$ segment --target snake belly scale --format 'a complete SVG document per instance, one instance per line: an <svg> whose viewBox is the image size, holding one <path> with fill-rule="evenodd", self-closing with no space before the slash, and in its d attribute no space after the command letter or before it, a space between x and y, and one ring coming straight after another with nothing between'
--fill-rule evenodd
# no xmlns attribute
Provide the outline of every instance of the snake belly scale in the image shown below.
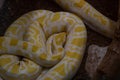
<svg viewBox="0 0 120 80"><path fill-rule="evenodd" d="M0 76L4 78L2 79L9 80L36 80L34 79L41 80L68 80L72 78L77 70L81 62L85 48L86 44L86 38L87 38L85 25L83 23L80 18L79 18L73 14L65 12L57 12L55 13L50 11L44 10L36 10L38 11L33 11L26 14L19 18L9 27L5 33L5 35L0 37ZM21 56L25 58L21 58L18 56Z"/></svg>

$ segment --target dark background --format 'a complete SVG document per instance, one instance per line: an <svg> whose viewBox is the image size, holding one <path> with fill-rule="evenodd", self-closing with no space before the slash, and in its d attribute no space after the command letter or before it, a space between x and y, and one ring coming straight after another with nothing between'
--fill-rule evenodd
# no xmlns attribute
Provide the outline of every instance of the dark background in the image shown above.
<svg viewBox="0 0 120 80"><path fill-rule="evenodd" d="M51 0L5 0L5 1L3 5L1 9L0 7L0 36L4 35L5 30L7 29L12 22L22 15L30 11L40 9L44 9L53 11L57 12L55 11L64 11L63 9L54 2ZM111 39L105 37L95 32L87 27L88 33L88 38L86 52L84 58L80 67L77 73L74 77L73 80L90 80L84 68L85 64L85 61L87 56L87 52L88 46L92 44L96 44L102 46L110 45L109 44L111 41ZM99 11L106 16L116 21L117 19L118 2L118 0L85 0L87 1Z"/></svg>

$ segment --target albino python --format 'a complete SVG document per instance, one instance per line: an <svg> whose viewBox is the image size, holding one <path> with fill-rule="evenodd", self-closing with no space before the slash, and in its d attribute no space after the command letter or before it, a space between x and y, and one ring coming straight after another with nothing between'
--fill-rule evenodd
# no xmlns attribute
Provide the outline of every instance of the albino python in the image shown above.
<svg viewBox="0 0 120 80"><path fill-rule="evenodd" d="M94 8L87 2L84 0L53 0L55 1L62 7L66 10L71 12L77 15L81 18L82 18L83 21L88 25L89 25L89 27L95 31L96 31L107 37L112 38L114 33L114 31L116 27L116 22L108 18L102 14Z"/></svg>
<svg viewBox="0 0 120 80"><path fill-rule="evenodd" d="M82 20L73 14L65 12L59 12L55 13L50 11L44 10L36 10L38 11L33 11L28 13L24 15L18 19L9 27L5 33L5 35L0 37L0 75L3 79L8 80L69 80L73 77L77 70L82 60L86 44L86 38L87 38L85 25L83 24ZM82 0L55 0L56 2L66 9L80 16L83 20L85 22L90 25L91 25L91 28L103 34L104 35L112 38L112 37L116 23L113 21L104 16L87 3L86 1Z"/></svg>

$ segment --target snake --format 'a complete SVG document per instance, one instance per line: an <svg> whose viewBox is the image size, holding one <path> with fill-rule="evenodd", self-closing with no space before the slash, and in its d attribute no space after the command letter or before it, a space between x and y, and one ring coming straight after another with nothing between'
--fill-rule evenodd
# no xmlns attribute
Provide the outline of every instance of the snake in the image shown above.
<svg viewBox="0 0 120 80"><path fill-rule="evenodd" d="M75 14L81 18L84 22L86 24L92 29L97 32L105 36L105 37L112 38L113 38L114 32L116 28L117 24L116 26L117 23L109 18L105 16L97 10L85 0L68 0L70 1L66 0L52 0L54 1L64 9L70 12Z"/></svg>
<svg viewBox="0 0 120 80"><path fill-rule="evenodd" d="M3 37L0 37L0 55L1 53L0 60L0 75L6 80L35 80L37 76L39 78L36 80L65 80L70 79L77 70L83 56L86 40L86 30L85 26L82 21L76 16L70 13L61 12L55 13L50 11L42 10L37 10L39 11L34 11L26 14L21 17L14 22L8 29ZM22 56L25 58L20 59L18 56Z"/></svg>
<svg viewBox="0 0 120 80"><path fill-rule="evenodd" d="M99 12L88 3L84 0L55 0L56 4L57 2L61 7L70 12L54 12L46 10L38 10L27 13L19 18L10 25L3 36L0 37L0 75L3 79L8 80L70 80L76 73L82 61L83 56L85 51L87 39L87 33L86 28L84 22L89 25L94 30L104 35L105 36L112 38L114 30L116 26L116 22L106 17Z"/></svg>

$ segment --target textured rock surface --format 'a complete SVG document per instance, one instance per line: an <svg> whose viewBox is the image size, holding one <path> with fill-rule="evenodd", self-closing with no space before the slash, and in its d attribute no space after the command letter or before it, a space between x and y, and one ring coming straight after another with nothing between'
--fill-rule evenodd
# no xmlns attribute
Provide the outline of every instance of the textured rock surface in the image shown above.
<svg viewBox="0 0 120 80"><path fill-rule="evenodd" d="M55 3L51 0L5 0L5 4L0 9L0 35L3 35L5 31L12 22L25 13L26 13L33 10L39 9L43 9L55 11L65 11L62 9ZM80 67L80 68L77 73L73 79L74 80L89 80L89 78L85 70L85 63L87 55L88 46L92 44L96 44L101 46L105 46L109 44L111 41L111 40L95 32L87 27L88 33L88 39L86 51L86 55L85 55L81 66ZM98 10L105 15L114 20L117 20L117 14L118 4L118 0L86 0L91 4Z"/></svg>
<svg viewBox="0 0 120 80"><path fill-rule="evenodd" d="M102 60L105 55L107 51L107 48L109 47L100 47L96 45L91 45L88 49L88 56L87 57L86 64L85 68L88 73L90 77L93 77L94 73L95 73L98 66Z"/></svg>
<svg viewBox="0 0 120 80"><path fill-rule="evenodd" d="M0 80L3 80L1 77Z"/></svg>

